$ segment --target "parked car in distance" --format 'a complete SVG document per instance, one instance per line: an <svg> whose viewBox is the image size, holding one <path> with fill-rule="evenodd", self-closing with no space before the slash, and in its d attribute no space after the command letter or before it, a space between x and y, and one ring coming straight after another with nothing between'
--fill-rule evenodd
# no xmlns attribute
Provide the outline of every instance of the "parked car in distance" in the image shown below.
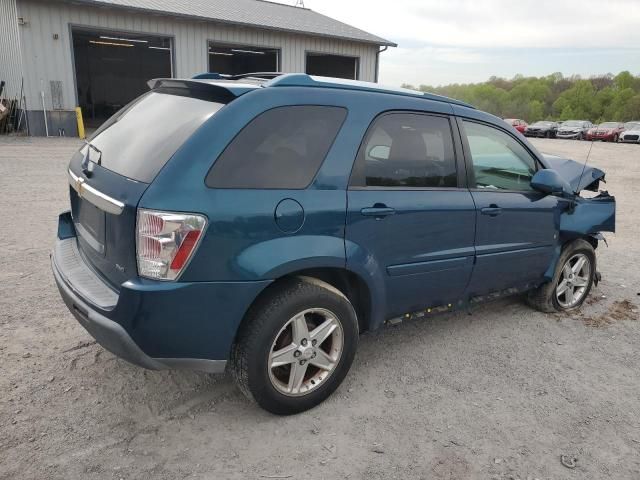
<svg viewBox="0 0 640 480"><path fill-rule="evenodd" d="M624 124L620 122L604 122L588 130L586 139L592 141L598 140L610 142L618 142L620 134L624 131Z"/></svg>
<svg viewBox="0 0 640 480"><path fill-rule="evenodd" d="M504 121L508 124L512 126L518 131L523 134L525 130L528 125L526 121L519 119L504 119Z"/></svg>
<svg viewBox="0 0 640 480"><path fill-rule="evenodd" d="M567 120L569 121L564 121L557 131L556 137L563 139L573 139L582 140L586 138L588 131L594 126L590 121L578 120Z"/></svg>
<svg viewBox="0 0 640 480"><path fill-rule="evenodd" d="M619 141L626 143L640 143L640 121L632 121L624 124L624 131L620 134Z"/></svg>
<svg viewBox="0 0 640 480"><path fill-rule="evenodd" d="M527 126L524 131L524 135L528 137L534 137L555 138L558 127L557 122L548 121L539 121Z"/></svg>
<svg viewBox="0 0 640 480"><path fill-rule="evenodd" d="M51 266L63 300L82 326L104 347L129 362L151 369L177 368L218 372L229 369L243 393L271 413L288 414L304 411L326 399L343 381L355 357L360 332L375 330L392 320L415 319L508 294L526 291L530 305L545 312L578 309L598 279L595 252L603 231L615 230L615 199L604 192L589 199L578 195L582 189L597 191L605 172L570 160L542 155L524 138L496 117L453 99L408 90L388 89L376 84L296 74L261 74L207 79L162 79L150 81L151 90L117 113L72 157L67 171L71 209L60 215Z"/></svg>

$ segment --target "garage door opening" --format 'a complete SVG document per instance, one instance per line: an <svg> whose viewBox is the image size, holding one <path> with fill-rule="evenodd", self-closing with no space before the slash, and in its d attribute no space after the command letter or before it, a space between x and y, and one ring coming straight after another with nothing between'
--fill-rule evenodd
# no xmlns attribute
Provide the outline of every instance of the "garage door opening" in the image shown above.
<svg viewBox="0 0 640 480"><path fill-rule="evenodd" d="M279 72L279 50L266 48L246 46L240 46L218 45L211 43L209 45L209 72L224 74L234 75L257 72Z"/></svg>
<svg viewBox="0 0 640 480"><path fill-rule="evenodd" d="M148 90L147 81L153 78L172 76L172 50L170 38L154 36L73 29L73 44L78 102L83 112L86 128L97 128L107 119L125 105Z"/></svg>
<svg viewBox="0 0 640 480"><path fill-rule="evenodd" d="M312 75L335 77L340 78L357 80L359 76L358 74L359 68L359 58L355 57L308 52L306 56L306 73Z"/></svg>

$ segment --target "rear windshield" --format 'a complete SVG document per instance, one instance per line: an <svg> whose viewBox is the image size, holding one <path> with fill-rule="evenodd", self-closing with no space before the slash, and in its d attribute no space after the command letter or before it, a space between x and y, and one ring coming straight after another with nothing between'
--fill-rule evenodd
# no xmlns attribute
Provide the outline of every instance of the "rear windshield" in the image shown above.
<svg viewBox="0 0 640 480"><path fill-rule="evenodd" d="M100 152L101 166L116 173L141 182L150 183L166 163L186 140L209 118L221 108L224 104L190 96L159 91L151 91L126 106L105 123L90 140L91 145ZM91 158L95 160L95 150L91 154Z"/></svg>

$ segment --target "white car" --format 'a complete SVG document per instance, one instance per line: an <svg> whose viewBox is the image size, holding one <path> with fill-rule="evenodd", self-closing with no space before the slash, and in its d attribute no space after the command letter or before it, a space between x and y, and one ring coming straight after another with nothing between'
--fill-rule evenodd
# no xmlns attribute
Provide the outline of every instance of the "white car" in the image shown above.
<svg viewBox="0 0 640 480"><path fill-rule="evenodd" d="M619 141L626 143L640 143L640 121L632 121L624 124L625 130L619 135Z"/></svg>

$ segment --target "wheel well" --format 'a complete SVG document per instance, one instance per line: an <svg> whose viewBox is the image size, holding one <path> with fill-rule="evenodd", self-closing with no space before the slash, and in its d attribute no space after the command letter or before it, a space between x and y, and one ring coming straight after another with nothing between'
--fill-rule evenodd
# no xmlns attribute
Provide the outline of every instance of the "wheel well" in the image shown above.
<svg viewBox="0 0 640 480"><path fill-rule="evenodd" d="M349 299L355 310L358 320L360 332L368 330L371 311L371 299L369 289L367 285L361 277L345 269L337 268L311 268L290 273L277 279L262 292L258 296L254 301L248 311L257 306L267 297L271 295L274 290L281 288L296 277L309 277L317 279L330 285L338 290ZM239 329L244 325L244 319Z"/></svg>
<svg viewBox="0 0 640 480"><path fill-rule="evenodd" d="M576 240L580 239L585 241L589 243L594 249L594 250L597 249L598 245L598 239L593 237L592 235L584 235L582 236L575 237L567 239L566 239L562 245L562 250L564 250L568 245Z"/></svg>

